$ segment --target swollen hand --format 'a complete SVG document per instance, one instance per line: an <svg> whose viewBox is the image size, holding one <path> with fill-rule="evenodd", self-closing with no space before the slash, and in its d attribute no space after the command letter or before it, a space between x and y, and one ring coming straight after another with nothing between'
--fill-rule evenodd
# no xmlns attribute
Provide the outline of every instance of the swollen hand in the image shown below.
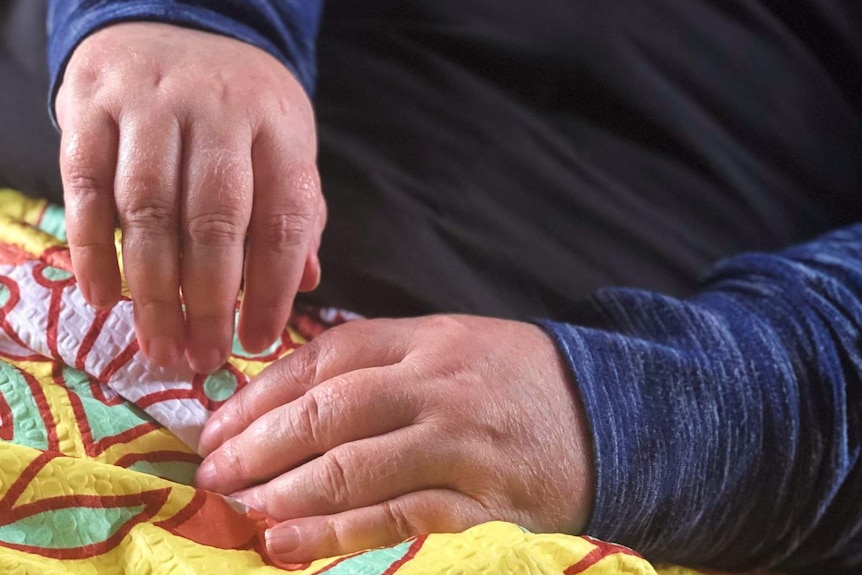
<svg viewBox="0 0 862 575"><path fill-rule="evenodd" d="M593 475L589 436L582 409L552 340L540 329L530 324L465 316L436 316L427 318L354 322L333 329L268 368L215 414L202 433L201 447L208 455L196 476L199 486L236 497L280 522L266 533L269 551L283 562L298 562L395 543L421 533L458 531L489 520L509 520L535 531L577 532L583 528L591 508Z"/></svg>
<svg viewBox="0 0 862 575"><path fill-rule="evenodd" d="M218 35L161 24L131 23L115 25L91 35L78 46L69 63L55 104L62 133L61 162L72 263L85 298L96 308L110 308L120 298L120 279L113 234L117 217L123 231L123 258L127 282L134 301L137 335L144 353L156 364L171 365L185 352L193 368L204 373L218 369L231 350L236 299L244 273L245 283L239 325L239 339L248 351L262 351L279 336L287 320L296 291L314 289L320 274L317 251L326 216L316 168L316 138L312 108L300 84L276 59L255 47Z"/></svg>

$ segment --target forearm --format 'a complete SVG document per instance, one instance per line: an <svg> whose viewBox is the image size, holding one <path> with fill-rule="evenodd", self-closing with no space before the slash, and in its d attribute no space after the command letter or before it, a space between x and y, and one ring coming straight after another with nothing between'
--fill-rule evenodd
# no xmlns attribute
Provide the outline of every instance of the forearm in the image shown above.
<svg viewBox="0 0 862 575"><path fill-rule="evenodd" d="M820 567L860 565L862 518L857 506L862 497L862 422L862 230L861 224L780 253L743 255L717 265L698 296L682 301L634 290L613 289L600 292L573 325L549 324L574 372L593 430L597 469L597 495L590 534L631 545L654 559L733 568L776 566L792 571L814 564Z"/></svg>
<svg viewBox="0 0 862 575"><path fill-rule="evenodd" d="M315 43L322 10L322 0L49 0L48 26L49 36L48 58L51 76L51 103L61 82L65 67L76 46L86 37L99 29L114 23L128 21L150 21L175 24L223 34L252 44L272 54L291 70L309 94L313 92L315 77Z"/></svg>

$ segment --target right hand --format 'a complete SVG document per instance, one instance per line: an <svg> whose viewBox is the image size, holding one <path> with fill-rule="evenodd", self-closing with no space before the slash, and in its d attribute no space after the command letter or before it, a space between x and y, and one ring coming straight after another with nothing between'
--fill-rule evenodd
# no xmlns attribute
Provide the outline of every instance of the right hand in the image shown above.
<svg viewBox="0 0 862 575"><path fill-rule="evenodd" d="M195 371L208 374L222 365L231 351L236 299L244 273L245 283L238 330L244 349L261 352L280 336L289 315L296 292L315 288L321 271L317 253L326 216L316 165L316 135L312 107L300 84L282 64L262 50L231 38L165 24L128 23L113 25L86 38L72 54L55 104L62 135L61 162L72 263L85 299L96 308L111 308L120 298L120 276L114 244L115 215L122 226L125 275L134 301L137 336L145 355L159 365L172 365L184 352ZM181 308L180 287L186 312Z"/></svg>

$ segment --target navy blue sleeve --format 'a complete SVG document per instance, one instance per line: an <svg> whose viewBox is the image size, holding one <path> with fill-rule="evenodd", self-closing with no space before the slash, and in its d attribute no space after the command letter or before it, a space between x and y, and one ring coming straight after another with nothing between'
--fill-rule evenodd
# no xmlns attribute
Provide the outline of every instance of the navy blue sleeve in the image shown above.
<svg viewBox="0 0 862 575"><path fill-rule="evenodd" d="M776 254L745 254L721 262L707 276L698 295L684 301L626 288L600 291L576 315L575 324L546 323L572 369L591 424L597 473L596 498L588 533L633 547L651 559L726 569L775 568L789 573L862 573L862 288L862 223Z"/></svg>
<svg viewBox="0 0 862 575"><path fill-rule="evenodd" d="M218 33L250 43L272 54L294 73L309 95L313 93L315 78L315 44L322 11L322 0L50 0L48 16L48 55L51 78L51 102L53 102L69 58L79 43L95 31L111 24L127 21L149 21L175 24Z"/></svg>

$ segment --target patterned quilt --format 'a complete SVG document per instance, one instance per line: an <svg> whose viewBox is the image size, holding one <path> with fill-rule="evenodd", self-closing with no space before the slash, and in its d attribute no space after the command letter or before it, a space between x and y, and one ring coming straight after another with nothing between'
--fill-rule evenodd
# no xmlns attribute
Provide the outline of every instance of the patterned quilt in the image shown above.
<svg viewBox="0 0 862 575"><path fill-rule="evenodd" d="M307 310L295 313L280 342L262 354L249 357L237 344L228 365L209 377L195 375L186 364L168 369L150 367L136 347L129 297L109 312L96 312L85 304L73 278L65 239L63 209L0 190L0 573L13 575L60 573L85 574L171 574L224 573L244 575L284 572L268 558L262 544L267 518L213 493L194 488L191 483L199 458L195 452L199 433L208 416L270 362L290 352L329 324L344 319L331 310ZM459 534L435 534L412 539L395 546L285 568L290 572L369 575L425 573L630 574L697 575L695 571L674 567L654 567L627 548L582 537L530 533L510 523L488 523Z"/></svg>

